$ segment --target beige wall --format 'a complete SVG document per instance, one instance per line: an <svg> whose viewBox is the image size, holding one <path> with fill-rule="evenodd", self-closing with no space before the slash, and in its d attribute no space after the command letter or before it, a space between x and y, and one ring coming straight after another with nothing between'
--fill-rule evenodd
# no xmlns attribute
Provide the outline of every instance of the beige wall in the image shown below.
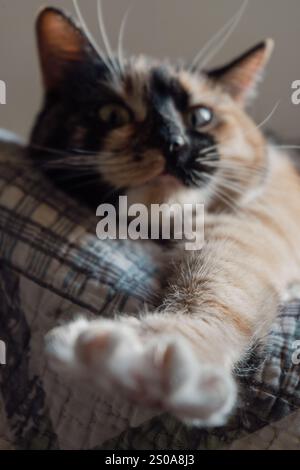
<svg viewBox="0 0 300 470"><path fill-rule="evenodd" d="M212 64L221 63L247 48L266 36L274 37L277 43L275 53L269 68L266 80L261 89L260 97L253 106L253 114L258 121L264 120L279 99L281 105L269 124L288 138L297 138L300 133L300 108L291 104L291 82L300 78L300 0L250 0L246 12L238 27ZM132 53L144 52L159 57L179 57L192 58L206 41L234 14L241 4L241 0L133 0L133 6L129 19L125 37L125 48ZM5 80L7 85L7 105L0 105L0 127L6 127L23 135L27 135L41 99L41 91L34 36L34 20L38 9L46 4L45 0L0 0L0 79ZM107 26L112 42L116 44L120 22L130 0L103 0L104 12ZM92 31L99 37L96 19L96 0L81 0L82 10ZM59 6L74 14L71 0L49 0L49 5Z"/></svg>

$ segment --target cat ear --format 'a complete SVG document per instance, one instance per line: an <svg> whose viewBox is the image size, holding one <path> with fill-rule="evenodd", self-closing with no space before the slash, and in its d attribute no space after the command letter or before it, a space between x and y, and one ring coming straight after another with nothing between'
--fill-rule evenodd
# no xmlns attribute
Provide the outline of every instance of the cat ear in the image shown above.
<svg viewBox="0 0 300 470"><path fill-rule="evenodd" d="M68 64L83 61L92 50L91 45L78 27L73 23L71 19L58 9L49 7L41 11L37 19L36 27L39 53L44 83L47 90L55 89L59 84L64 75L65 69Z"/></svg>
<svg viewBox="0 0 300 470"><path fill-rule="evenodd" d="M274 46L274 41L268 38L227 65L208 72L208 77L221 84L232 97L241 104L245 104L253 95L257 84L261 78L265 67L272 53Z"/></svg>

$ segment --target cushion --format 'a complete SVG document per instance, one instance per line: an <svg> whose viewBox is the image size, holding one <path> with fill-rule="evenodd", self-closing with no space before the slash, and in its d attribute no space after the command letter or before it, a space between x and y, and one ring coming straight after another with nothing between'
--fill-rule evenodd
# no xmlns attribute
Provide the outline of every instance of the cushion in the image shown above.
<svg viewBox="0 0 300 470"><path fill-rule="evenodd" d="M159 272L151 259L156 246L150 242L141 244L128 241L99 241L95 233L97 221L95 216L62 193L55 189L40 171L26 156L22 144L11 136L2 134L0 149L0 339L6 343L6 365L0 365L0 441L19 449L216 449L223 448L263 427L295 412L300 406L299 361L295 360L295 341L300 339L300 303L297 297L281 307L270 334L268 351L263 361L249 363L240 378L240 398L238 406L226 427L209 430L188 428L169 415L158 415L153 410L135 406L119 397L107 396L84 381L74 382L71 378L58 376L48 366L44 350L44 336L52 328L81 314L91 317L111 317L118 313L134 313L145 306L152 307L158 304L160 295Z"/></svg>

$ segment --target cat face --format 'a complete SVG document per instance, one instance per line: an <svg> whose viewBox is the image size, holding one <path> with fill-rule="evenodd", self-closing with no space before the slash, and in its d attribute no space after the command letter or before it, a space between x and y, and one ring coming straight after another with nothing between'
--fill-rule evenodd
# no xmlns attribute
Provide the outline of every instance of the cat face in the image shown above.
<svg viewBox="0 0 300 470"><path fill-rule="evenodd" d="M227 66L210 72L164 63L140 57L120 62L99 56L82 32L59 10L48 8L40 14L37 25L39 49L46 93L45 105L38 119L32 135L30 147L35 154L45 150L48 157L52 159L52 169L48 170L58 182L61 172L75 173L72 183L64 181L64 189L74 186L74 178L82 181L80 193L94 199L100 188L107 194L128 194L138 202L162 202L179 199L183 193L186 199L223 200L225 196L238 197L252 187L259 178L259 169L265 165L265 143L262 135L244 111L244 105L253 89L258 76L270 55L272 44L270 40L262 43ZM64 164L55 166L58 159L60 163L63 155ZM102 201L94 200L95 207ZM244 172L249 167L249 176Z"/></svg>

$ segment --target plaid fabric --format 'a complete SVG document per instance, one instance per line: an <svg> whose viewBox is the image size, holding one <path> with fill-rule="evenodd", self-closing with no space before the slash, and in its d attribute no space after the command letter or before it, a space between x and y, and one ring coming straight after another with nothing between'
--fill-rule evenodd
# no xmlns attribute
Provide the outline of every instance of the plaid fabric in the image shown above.
<svg viewBox="0 0 300 470"><path fill-rule="evenodd" d="M294 301L283 307L270 335L270 347L267 357L261 367L241 381L241 397L239 405L229 424L224 428L211 431L188 429L169 416L155 416L152 411L133 406L119 398L105 396L84 383L74 383L67 377L62 379L48 369L43 346L44 335L55 326L74 318L78 314L112 317L117 312L135 312L146 304L155 306L159 297L159 274L155 269L151 260L152 246L126 242L101 242L95 237L96 218L56 190L37 170L32 168L19 144L0 142L0 339L7 344L7 365L0 365L0 440L18 448L55 449L198 449L221 448L269 423L288 415L300 406L299 366L292 364L293 342L300 338L300 302Z"/></svg>

